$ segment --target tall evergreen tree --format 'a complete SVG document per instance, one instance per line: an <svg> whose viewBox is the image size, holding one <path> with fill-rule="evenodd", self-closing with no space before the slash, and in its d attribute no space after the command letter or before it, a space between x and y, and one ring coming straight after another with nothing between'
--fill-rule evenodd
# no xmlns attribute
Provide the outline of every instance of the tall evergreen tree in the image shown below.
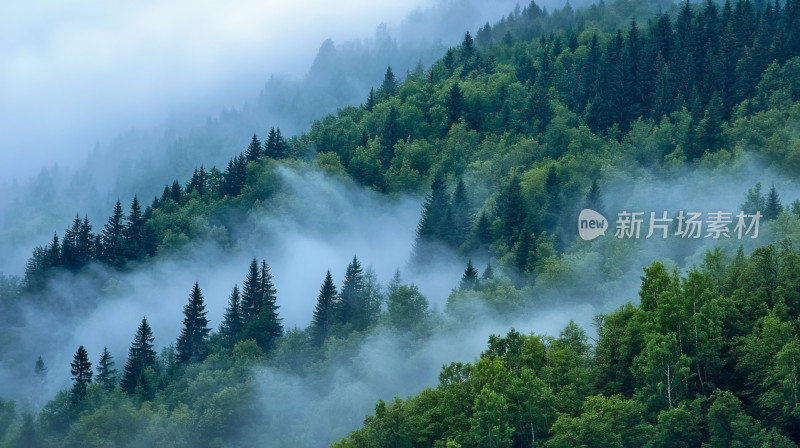
<svg viewBox="0 0 800 448"><path fill-rule="evenodd" d="M34 366L34 374L41 379L45 378L48 372L48 369L45 364L41 356L39 356Z"/></svg>
<svg viewBox="0 0 800 448"><path fill-rule="evenodd" d="M133 260L140 260L144 258L145 254L145 220L143 216L140 204L137 196L135 195L132 201L129 214L127 218L127 225L125 229L126 258Z"/></svg>
<svg viewBox="0 0 800 448"><path fill-rule="evenodd" d="M183 189L178 181L179 180L175 180L172 185L170 191L170 198L177 204L182 204L183 200Z"/></svg>
<svg viewBox="0 0 800 448"><path fill-rule="evenodd" d="M126 225L126 219L119 199L115 205L112 215L109 218L102 232L101 241L102 246L101 259L114 266L120 266L124 263L124 259L126 243L125 239Z"/></svg>
<svg viewBox="0 0 800 448"><path fill-rule="evenodd" d="M783 210L783 206L782 205L778 194L773 183L768 194L766 199L766 203L764 211L764 219L768 220L772 220L777 218Z"/></svg>
<svg viewBox="0 0 800 448"><path fill-rule="evenodd" d="M370 112L372 112L373 109L376 103L374 88L371 88L367 99L364 105L364 109Z"/></svg>
<svg viewBox="0 0 800 448"><path fill-rule="evenodd" d="M470 230L472 226L473 216L473 211L468 197L463 179L459 179L458 183L453 194L452 201L452 222L450 243L452 247L457 248L466 240L469 235Z"/></svg>
<svg viewBox="0 0 800 448"><path fill-rule="evenodd" d="M387 67L381 87L384 97L387 98L395 95L397 91L398 84L394 74L391 67Z"/></svg>
<svg viewBox="0 0 800 448"><path fill-rule="evenodd" d="M189 303L184 306L184 311L183 327L177 341L176 347L177 351L177 361L185 363L201 361L205 356L210 329L208 326L209 321L206 317L207 313L205 306L204 299L198 283L196 281L189 298Z"/></svg>
<svg viewBox="0 0 800 448"><path fill-rule="evenodd" d="M337 290L332 278L330 271L327 271L325 278L321 286L316 305L313 313L311 327L311 334L312 342L318 346L322 346L329 334L331 327L335 321L334 311L337 295Z"/></svg>
<svg viewBox="0 0 800 448"><path fill-rule="evenodd" d="M586 196L585 203L585 208L589 208L602 214L604 213L604 206L602 197L602 193L599 187L598 183L596 179L594 179L590 188Z"/></svg>
<svg viewBox="0 0 800 448"><path fill-rule="evenodd" d="M254 132L250 143L246 149L245 155L247 162L257 161L261 156L261 143Z"/></svg>
<svg viewBox="0 0 800 448"><path fill-rule="evenodd" d="M462 276L459 286L459 290L477 290L479 286L479 276L478 272L474 267L470 259Z"/></svg>
<svg viewBox="0 0 800 448"><path fill-rule="evenodd" d="M360 308L364 306L362 293L363 285L363 270L356 256L355 256L347 268L342 286L337 299L335 308L337 321L342 325L351 324L353 329L357 330L361 329L363 323L359 322Z"/></svg>
<svg viewBox="0 0 800 448"><path fill-rule="evenodd" d="M449 90L445 102L445 107L447 111L448 119L450 124L457 122L461 117L465 110L465 104L461 88L458 82L455 82Z"/></svg>
<svg viewBox="0 0 800 448"><path fill-rule="evenodd" d="M113 367L116 365L111 355L106 346L102 352L96 368L97 374L95 381L99 384L107 391L111 391L116 387L117 381L117 369Z"/></svg>
<svg viewBox="0 0 800 448"><path fill-rule="evenodd" d="M141 374L148 367L154 367L156 360L156 353L153 348L153 343L154 339L151 328L148 323L145 316L143 317L128 352L128 358L125 364L121 384L122 389L129 393L133 393L138 385Z"/></svg>
<svg viewBox="0 0 800 448"><path fill-rule="evenodd" d="M279 313L279 307L276 301L277 297L276 290L273 283L270 269L265 260L262 260L261 272L256 271L258 276L257 293L257 301L258 305L255 309L255 313L249 318L244 327L242 339L253 339L266 352L270 351L274 346L277 339L283 335L283 327Z"/></svg>
<svg viewBox="0 0 800 448"><path fill-rule="evenodd" d="M245 320L249 320L259 313L263 305L262 298L263 298L257 259L254 257L251 262L242 288L241 309Z"/></svg>
<svg viewBox="0 0 800 448"><path fill-rule="evenodd" d="M235 285L229 298L228 305L223 316L223 320L220 326L220 332L227 344L231 347L239 340L239 336L244 326L244 321L245 317L241 305L241 298L238 285Z"/></svg>
<svg viewBox="0 0 800 448"><path fill-rule="evenodd" d="M448 232L452 223L450 209L450 196L447 192L443 174L436 172L431 187L431 192L427 195L424 203L421 217L417 227L415 244L413 250L412 260L415 265L426 261L434 254L436 243L441 241Z"/></svg>
<svg viewBox="0 0 800 448"><path fill-rule="evenodd" d="M83 346L80 346L74 355L73 360L70 365L72 370L70 370L74 383L73 390L78 396L82 396L85 392L86 386L92 382L93 373L91 368L92 364L89 360L87 352Z"/></svg>

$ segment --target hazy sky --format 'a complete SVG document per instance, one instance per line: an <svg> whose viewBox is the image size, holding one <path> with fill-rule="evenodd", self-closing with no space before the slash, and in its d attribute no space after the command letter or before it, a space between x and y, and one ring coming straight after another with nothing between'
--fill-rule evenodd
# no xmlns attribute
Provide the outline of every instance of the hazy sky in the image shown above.
<svg viewBox="0 0 800 448"><path fill-rule="evenodd" d="M70 157L81 163L94 144L133 127L148 127L161 123L171 115L192 110L204 115L218 112L222 106L238 106L255 96L271 73L301 75L307 70L320 44L329 36L338 42L372 35L378 23L396 24L412 10L431 4L432 0L403 0L388 2L349 0L338 3L321 0L270 1L258 0L182 0L119 2L76 0L68 2L33 0L25 2L0 2L0 152L0 179L37 173L42 164L69 163Z"/></svg>

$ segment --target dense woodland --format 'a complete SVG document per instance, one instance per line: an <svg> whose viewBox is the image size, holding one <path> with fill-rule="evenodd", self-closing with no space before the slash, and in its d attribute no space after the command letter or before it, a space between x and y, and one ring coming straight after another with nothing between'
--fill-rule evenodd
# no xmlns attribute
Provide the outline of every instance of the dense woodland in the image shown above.
<svg viewBox="0 0 800 448"><path fill-rule="evenodd" d="M49 365L41 358L23 368L44 381L56 370L71 370L74 387L62 391L37 414L18 409L13 401L0 401L0 444L7 446L125 446L131 444L182 446L248 446L260 443L245 436L265 417L252 405L253 366L265 364L313 378L372 332L387 329L423 345L429 336L480 318L472 304L479 302L502 316L549 304L536 293L546 287L592 292L598 282L622 277L633 242L577 243L570 222L583 206L603 211L603 187L619 174L648 170L651 176L679 181L687 170L721 171L750 159L795 176L800 171L800 2L796 0L754 3L748 0L675 4L655 15L650 3L620 0L575 11L568 5L551 13L532 3L492 25L488 23L432 65L399 76L387 67L383 83L367 93L364 102L315 121L307 133L285 138L277 127L257 136L222 169L200 167L184 182L176 180L145 205L135 196L126 211L119 200L107 222L98 227L79 214L61 235L33 251L22 278L0 276L0 322L9 330L0 335L0 350L11 350L25 325L22 307L51 306L60 299L51 281L59 275L88 275L96 265L125 273L205 237L232 246L239 216L289 199L280 169L319 170L336 179L374 190L390 200L405 194L426 194L409 270L422 269L446 249L461 257L466 268L442 312L432 310L416 286L397 278L384 286L354 257L338 287L329 272L322 280L311 325L305 329L284 329L268 261L255 259L232 288L223 322L211 327L200 283L188 286L180 337L173 343L157 340L144 317L122 365L122 354L90 353L79 346L70 367ZM747 253L720 247L707 253L701 266L681 273L657 261L645 269L638 303L595 317L593 341L574 323L556 337L517 333L490 337L488 350L475 363L444 366L439 385L406 400L381 401L360 428L336 446L560 447L565 446L795 446L799 441L800 279L800 201L784 208L774 187L765 195L757 178L744 180L751 188L742 207L763 210L775 243ZM580 259L607 259L593 276L580 276ZM306 446L320 441L300 433L294 439L275 441L281 446Z"/></svg>

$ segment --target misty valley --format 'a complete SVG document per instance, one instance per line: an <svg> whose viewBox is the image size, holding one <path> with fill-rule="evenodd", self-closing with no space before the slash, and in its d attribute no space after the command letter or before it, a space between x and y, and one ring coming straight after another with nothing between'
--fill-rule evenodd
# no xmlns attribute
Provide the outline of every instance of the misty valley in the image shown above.
<svg viewBox="0 0 800 448"><path fill-rule="evenodd" d="M200 38L195 57L244 52L249 60L222 70L212 60L184 82L201 96L203 81L216 88L203 108L172 97L141 114L173 114L159 123L81 115L86 126L57 146L45 138L28 146L53 146L51 159L21 145L10 127L1 152L37 166L0 173L0 447L321 447L351 448L796 447L800 441L800 75L800 0L622 0L517 4L468 0L409 1L376 8L394 16L388 24L334 23L351 5L315 5L314 14L284 4L287 29L305 13L332 35L344 28L376 29L374 36L322 41L314 58L302 59L303 76L262 75L246 48L226 47L232 36L262 41L247 25L265 11L259 2L238 0L225 11L203 4L194 13L219 17ZM89 28L70 37L66 20L54 28L64 47L19 27L9 49L27 54L0 71L9 86L34 90L45 78L18 76L41 59L36 52L60 48L78 62L97 48L66 45L94 36ZM110 28L119 46L142 30L154 31L192 6L175 4L160 21L146 8ZM234 78L249 88L251 76L263 87L256 98L240 99ZM166 42L153 52L167 67L179 44ZM162 94L154 84L148 94L133 86L119 98ZM292 33L266 49L292 47ZM41 119L73 124L55 110ZM77 136L96 131L94 147ZM296 41L297 58L307 44Z"/></svg>

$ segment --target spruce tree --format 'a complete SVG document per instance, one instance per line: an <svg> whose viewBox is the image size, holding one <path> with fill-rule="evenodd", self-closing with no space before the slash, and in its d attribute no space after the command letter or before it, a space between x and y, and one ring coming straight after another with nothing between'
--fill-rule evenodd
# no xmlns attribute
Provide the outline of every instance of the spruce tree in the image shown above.
<svg viewBox="0 0 800 448"><path fill-rule="evenodd" d="M279 126L276 130L275 145L275 159L281 159L287 157L288 153L288 144L282 134Z"/></svg>
<svg viewBox="0 0 800 448"><path fill-rule="evenodd" d="M64 268L75 270L81 266L78 258L78 237L80 233L81 221L77 213L71 227L66 229L64 233L64 237L61 241L61 257Z"/></svg>
<svg viewBox="0 0 800 448"><path fill-rule="evenodd" d="M764 220L772 220L777 218L783 210L783 206L782 205L778 194L773 183L767 196L766 200L766 204L764 210Z"/></svg>
<svg viewBox="0 0 800 448"><path fill-rule="evenodd" d="M398 84L394 74L390 66L388 66L385 74L384 79L381 86L381 89L384 95L384 99L395 95L397 90Z"/></svg>
<svg viewBox="0 0 800 448"><path fill-rule="evenodd" d="M182 204L183 198L183 190L178 180L175 180L172 185L170 191L170 198L177 204Z"/></svg>
<svg viewBox="0 0 800 448"><path fill-rule="evenodd" d="M153 343L154 339L151 328L144 316L138 328L131 346L129 347L128 358L125 364L121 384L122 389L129 393L133 393L138 385L139 379L144 369L155 365L156 357L156 353L153 348Z"/></svg>
<svg viewBox="0 0 800 448"><path fill-rule="evenodd" d="M96 236L92 232L92 227L86 215L81 224L77 239L77 260L79 265L83 266L96 258L98 249L99 249L96 245Z"/></svg>
<svg viewBox="0 0 800 448"><path fill-rule="evenodd" d="M93 373L91 368L92 364L89 360L87 352L83 346L80 346L74 355L73 360L70 365L71 369L70 371L74 382L73 391L77 396L83 396L87 385L92 382Z"/></svg>
<svg viewBox="0 0 800 448"><path fill-rule="evenodd" d="M246 278L243 284L241 302L241 309L245 320L249 320L259 313L263 304L261 299L263 298L257 259L253 258L250 264Z"/></svg>
<svg viewBox="0 0 800 448"><path fill-rule="evenodd" d="M258 305L254 310L255 314L251 315L245 325L242 334L242 339L254 339L264 352L270 351L274 346L276 341L283 333L283 328L278 311L279 307L276 302L276 290L272 281L272 277L270 268L263 259L260 273L257 269L256 274L258 279L256 292Z"/></svg>
<svg viewBox="0 0 800 448"><path fill-rule="evenodd" d="M101 355L96 368L97 374L95 381L99 384L107 391L111 391L116 387L117 381L117 369L114 367L115 363L107 347L104 347L103 353Z"/></svg>
<svg viewBox="0 0 800 448"><path fill-rule="evenodd" d="M458 121L461 117L465 109L463 94L458 82L455 82L448 92L445 104L450 125Z"/></svg>
<svg viewBox="0 0 800 448"><path fill-rule="evenodd" d="M101 241L102 246L101 259L114 266L120 267L124 262L125 246L126 219L119 199L115 205L112 215L109 218L102 232Z"/></svg>
<svg viewBox="0 0 800 448"><path fill-rule="evenodd" d="M257 137L255 133L254 133L250 143L247 148L245 152L245 157L248 162L257 161L261 156L261 142Z"/></svg>
<svg viewBox="0 0 800 448"><path fill-rule="evenodd" d="M363 268L355 255L352 262L348 265L343 283L337 299L335 309L337 322L343 325L351 324L355 330L359 323L357 320L360 312L359 308L363 306L362 299L363 277Z"/></svg>
<svg viewBox="0 0 800 448"><path fill-rule="evenodd" d="M196 281L189 298L189 303L185 305L183 310L184 314L183 327L177 341L177 361L185 363L202 361L206 354L206 350L210 329L208 326L209 321L206 317L207 313L205 306L204 299L198 283Z"/></svg>
<svg viewBox="0 0 800 448"><path fill-rule="evenodd" d="M585 203L585 208L591 209L601 214L605 213L604 212L604 206L602 198L602 194L599 187L597 180L595 179L592 184L586 196Z"/></svg>
<svg viewBox="0 0 800 448"><path fill-rule="evenodd" d="M376 103L374 88L371 88L366 102L364 105L364 109L370 112L372 112L373 109Z"/></svg>
<svg viewBox="0 0 800 448"><path fill-rule="evenodd" d="M465 184L460 178L452 197L452 222L450 239L450 243L453 248L457 249L467 238L472 225L473 217L473 212L467 194Z"/></svg>
<svg viewBox="0 0 800 448"><path fill-rule="evenodd" d="M489 262L481 276L481 280L485 281L490 280L494 278L494 272L490 262Z"/></svg>
<svg viewBox="0 0 800 448"><path fill-rule="evenodd" d="M141 260L145 254L145 223L138 197L134 196L130 209L125 230L126 258L133 260Z"/></svg>
<svg viewBox="0 0 800 448"><path fill-rule="evenodd" d="M223 316L223 321L220 327L220 332L223 338L229 347L233 347L238 340L244 325L244 317L241 305L241 298L238 285L235 285L229 298L228 305Z"/></svg>
<svg viewBox="0 0 800 448"><path fill-rule="evenodd" d="M313 313L311 327L311 334L312 342L318 346L322 346L329 334L331 327L335 321L334 308L337 296L337 289L333 281L330 271L327 271L325 278L321 286L316 305Z"/></svg>
<svg viewBox="0 0 800 448"><path fill-rule="evenodd" d="M41 356L39 356L34 366L34 374L41 379L45 378L48 372L48 369L45 364Z"/></svg>
<svg viewBox="0 0 800 448"><path fill-rule="evenodd" d="M459 290L477 290L479 286L478 271L474 267L470 259L462 276L459 286Z"/></svg>
<svg viewBox="0 0 800 448"><path fill-rule="evenodd" d="M412 263L417 264L425 262L435 253L435 246L449 231L451 225L450 196L447 191L443 175L437 171L431 186L431 192L427 195L424 203L421 217L417 227L415 242L412 255Z"/></svg>
<svg viewBox="0 0 800 448"><path fill-rule="evenodd" d="M264 155L277 160L277 133L274 127L272 127L269 132L267 138L264 142Z"/></svg>

